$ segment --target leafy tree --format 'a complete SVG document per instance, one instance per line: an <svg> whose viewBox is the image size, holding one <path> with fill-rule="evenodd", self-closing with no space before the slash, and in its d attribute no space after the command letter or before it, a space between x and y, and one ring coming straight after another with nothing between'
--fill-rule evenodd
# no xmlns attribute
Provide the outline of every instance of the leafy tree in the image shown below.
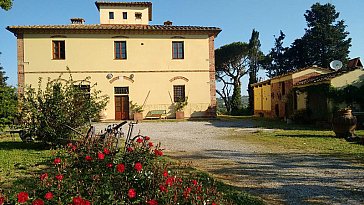
<svg viewBox="0 0 364 205"><path fill-rule="evenodd" d="M241 78L248 72L247 68L249 64L249 46L247 43L239 42L235 42L230 44L225 45L215 50L216 79L219 82L223 82L223 89L215 91L223 100L227 109L227 112L233 115L238 115L242 108L241 91Z"/></svg>
<svg viewBox="0 0 364 205"><path fill-rule="evenodd" d="M288 53L288 47L284 47L283 45L283 41L285 38L285 34L281 31L280 30L280 35L277 37L275 37L275 47L271 49L271 50L265 58L265 63L264 67L267 72L266 73L269 78L271 78L275 76L281 75L288 72L292 70L292 66L290 64Z"/></svg>
<svg viewBox="0 0 364 205"><path fill-rule="evenodd" d="M66 125L77 129L87 124L91 120L97 120L99 112L104 109L108 101L108 97L99 95L101 91L95 89L91 92L82 89L81 84L75 84L71 76L66 83L61 83L60 79L48 82L45 90L41 90L41 79L40 79L38 91L31 87L27 88L21 104L21 118L23 127L26 132L24 137L35 136L37 140L51 144L57 144L69 140L72 136L73 132Z"/></svg>
<svg viewBox="0 0 364 205"><path fill-rule="evenodd" d="M8 77L5 76L5 71L2 70L4 69L1 64L0 65L0 86L5 86L6 85L6 81ZM0 56L2 54L0 51Z"/></svg>
<svg viewBox="0 0 364 205"><path fill-rule="evenodd" d="M5 76L5 71L4 73L3 68L0 63L0 108L1 106L0 113L0 130L4 129L7 125L8 126L12 124L17 115L17 98L16 89L6 84L6 81L8 77Z"/></svg>
<svg viewBox="0 0 364 205"><path fill-rule="evenodd" d="M13 0L0 0L0 8L1 8L7 11L11 9L12 8Z"/></svg>
<svg viewBox="0 0 364 205"><path fill-rule="evenodd" d="M345 31L346 25L344 24L344 20L337 20L339 17L339 12L336 13L335 6L329 3L322 5L320 3L316 3L311 6L311 10L307 10L304 16L307 23L307 28L305 29L305 33L303 37L294 41L289 50L290 59L294 68L300 68L313 65L317 65L323 67L329 67L329 63L333 60L341 60L345 65L348 60L349 49L351 45L351 38L347 38L350 32Z"/></svg>
<svg viewBox="0 0 364 205"><path fill-rule="evenodd" d="M249 85L256 83L257 83L258 79L257 78L257 74L259 70L260 66L260 59L261 61L263 55L261 51L260 50L260 46L261 46L259 38L259 32L254 29L253 29L251 37L249 41L249 71L248 69L249 77L248 91L249 99L249 104L248 108L251 114L254 110L254 95L253 88Z"/></svg>

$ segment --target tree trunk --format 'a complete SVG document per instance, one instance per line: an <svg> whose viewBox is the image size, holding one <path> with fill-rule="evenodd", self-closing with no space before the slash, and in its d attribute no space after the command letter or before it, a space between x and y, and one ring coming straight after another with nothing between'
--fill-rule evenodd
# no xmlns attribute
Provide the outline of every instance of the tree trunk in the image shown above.
<svg viewBox="0 0 364 205"><path fill-rule="evenodd" d="M240 115L242 110L242 106L241 89L241 84L239 80L237 79L235 79L234 82L234 88L232 97L231 102L231 115Z"/></svg>

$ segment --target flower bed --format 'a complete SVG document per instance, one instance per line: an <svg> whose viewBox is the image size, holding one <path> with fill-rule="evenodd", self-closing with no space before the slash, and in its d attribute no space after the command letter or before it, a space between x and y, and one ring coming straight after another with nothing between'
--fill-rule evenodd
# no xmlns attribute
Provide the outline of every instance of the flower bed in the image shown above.
<svg viewBox="0 0 364 205"><path fill-rule="evenodd" d="M72 204L76 205L99 204L145 204L149 205L164 204L221 204L225 202L222 196L217 190L212 179L183 174L175 169L171 169L171 164L167 163L159 158L164 154L159 144L156 146L151 142L149 137L139 138L127 149L126 153L120 153L113 150L111 146L112 143L98 140L85 140L73 144L71 143L64 147L56 150L48 169L43 171L35 181L35 188L6 196L0 194L0 205L5 204L31 204L35 205L50 204Z"/></svg>

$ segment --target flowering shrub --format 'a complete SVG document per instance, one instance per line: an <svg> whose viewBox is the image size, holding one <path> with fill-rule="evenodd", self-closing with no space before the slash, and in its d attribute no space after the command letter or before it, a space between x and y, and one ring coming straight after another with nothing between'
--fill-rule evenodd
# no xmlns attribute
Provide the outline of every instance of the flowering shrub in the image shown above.
<svg viewBox="0 0 364 205"><path fill-rule="evenodd" d="M154 146L149 137L140 137L135 140L125 153L116 152L111 146L112 142L97 140L87 140L75 143L70 143L66 146L55 151L53 158L48 169L43 171L36 180L35 190L29 190L18 193L8 198L0 194L0 205L5 204L30 204L34 205L53 204L68 204L77 205L100 204L145 204L149 205L168 204L223 204L222 195L218 193L212 179L202 179L194 176L172 171L171 164L166 163L160 158L163 154L159 144Z"/></svg>

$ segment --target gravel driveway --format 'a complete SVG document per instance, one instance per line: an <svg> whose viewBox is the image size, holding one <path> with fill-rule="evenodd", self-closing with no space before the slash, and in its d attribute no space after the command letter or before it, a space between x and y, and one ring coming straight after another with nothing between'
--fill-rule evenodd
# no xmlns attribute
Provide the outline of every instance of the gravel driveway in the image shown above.
<svg viewBox="0 0 364 205"><path fill-rule="evenodd" d="M211 173L228 183L260 197L270 204L364 204L364 166L352 163L326 155L298 153L287 153L269 150L261 146L242 141L235 141L222 137L237 131L250 132L256 131L252 122L248 120L241 121L181 122L153 122L141 123L135 126L135 134L140 130L141 134L150 136L154 142L160 141L166 153L181 160L192 161L194 166Z"/></svg>

